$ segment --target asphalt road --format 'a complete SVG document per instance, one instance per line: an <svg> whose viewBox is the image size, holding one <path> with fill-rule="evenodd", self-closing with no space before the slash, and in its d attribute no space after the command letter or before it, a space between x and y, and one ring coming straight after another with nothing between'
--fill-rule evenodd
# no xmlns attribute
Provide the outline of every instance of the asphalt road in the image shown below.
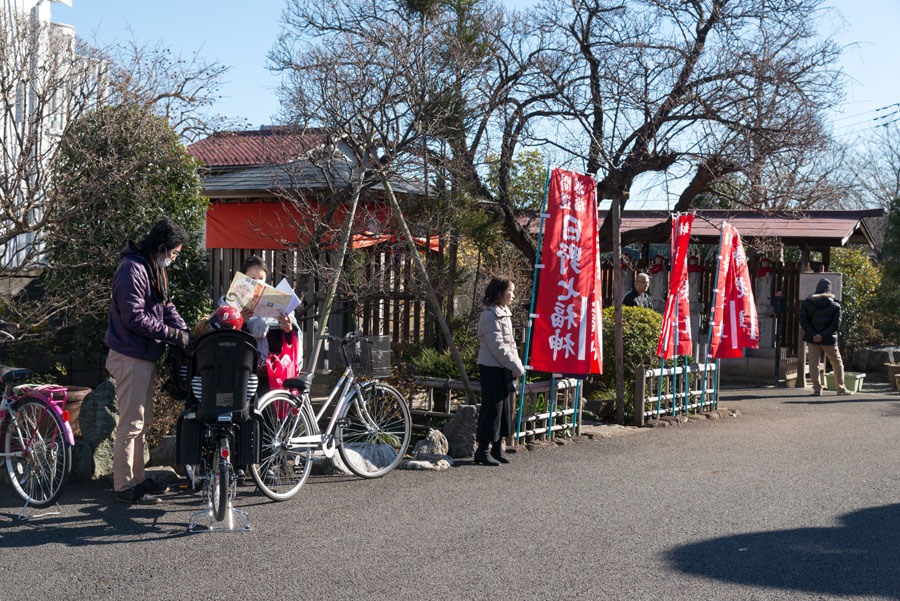
<svg viewBox="0 0 900 601"><path fill-rule="evenodd" d="M140 599L275 599L280 600L423 599L646 599L651 600L900 599L900 445L900 396L893 394L811 397L792 391L755 390L724 393L720 405L741 410L741 417L693 424L517 455L509 466L491 468L463 463L447 472L396 472L374 482L339 476L312 477L298 497L286 503L272 503L248 486L239 489L237 506L249 511L253 532L187 534L188 516L200 506L199 496L168 494L161 506L132 509L112 501L112 492L99 483L70 487L63 496L62 515L16 523L16 498L9 487L0 489L0 599Z"/></svg>

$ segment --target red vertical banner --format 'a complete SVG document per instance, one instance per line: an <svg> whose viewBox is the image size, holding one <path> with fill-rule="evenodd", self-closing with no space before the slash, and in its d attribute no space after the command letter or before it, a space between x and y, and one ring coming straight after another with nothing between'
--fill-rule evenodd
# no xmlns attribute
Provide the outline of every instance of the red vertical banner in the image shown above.
<svg viewBox="0 0 900 601"><path fill-rule="evenodd" d="M673 222L672 241L672 261L668 295L663 316L663 323L657 349L657 356L667 360L677 355L688 355L692 353L688 280L687 273L687 255L692 224L694 219L694 215L679 215ZM675 346L676 339L677 328L677 350Z"/></svg>
<svg viewBox="0 0 900 601"><path fill-rule="evenodd" d="M541 254L542 265L535 308L536 318L534 323L530 366L532 370L573 374L590 374L599 357L595 359L596 332L600 330L599 317L596 312L599 304L597 221L596 188L592 177L554 168L551 172L547 201L547 211Z"/></svg>
<svg viewBox="0 0 900 601"><path fill-rule="evenodd" d="M714 305L711 317L709 355L716 358L720 357L720 348L722 344L723 324L725 315L727 282L730 276L730 269L734 229L727 223L723 222L717 269L717 273L715 277L716 288L713 292L714 298Z"/></svg>
<svg viewBox="0 0 900 601"><path fill-rule="evenodd" d="M724 296L724 308L721 326L721 342L712 356L716 358L727 358L742 357L744 348L758 348L759 343L758 320L746 256L738 231L732 227L733 234L729 258L729 264Z"/></svg>

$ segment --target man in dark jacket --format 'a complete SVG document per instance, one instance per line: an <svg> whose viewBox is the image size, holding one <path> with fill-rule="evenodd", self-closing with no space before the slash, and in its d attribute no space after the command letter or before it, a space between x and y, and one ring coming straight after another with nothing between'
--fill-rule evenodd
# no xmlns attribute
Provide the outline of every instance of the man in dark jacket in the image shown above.
<svg viewBox="0 0 900 601"><path fill-rule="evenodd" d="M122 251L113 282L109 321L105 341L110 350L105 367L115 379L119 416L114 447L114 486L116 500L132 504L153 504L161 502L155 495L166 492L166 488L144 480L144 439L153 418L153 395L157 361L163 354L167 339L186 349L191 341L186 326L169 297L165 268L176 259L188 235L178 224L166 218L155 224L138 246L130 241Z"/></svg>
<svg viewBox="0 0 900 601"><path fill-rule="evenodd" d="M651 298L647 293L650 283L650 277L645 273L638 273L635 277L632 290L625 295L622 302L623 306L648 308L652 308Z"/></svg>
<svg viewBox="0 0 900 601"><path fill-rule="evenodd" d="M823 355L829 360L833 367L838 394L853 394L845 388L843 363L838 347L838 330L840 325L841 309L839 303L834 300L834 296L831 292L831 282L823 277L817 285L815 293L802 302L799 319L804 331L804 340L807 344L810 368L815 396L822 396L822 385L819 367L819 363Z"/></svg>

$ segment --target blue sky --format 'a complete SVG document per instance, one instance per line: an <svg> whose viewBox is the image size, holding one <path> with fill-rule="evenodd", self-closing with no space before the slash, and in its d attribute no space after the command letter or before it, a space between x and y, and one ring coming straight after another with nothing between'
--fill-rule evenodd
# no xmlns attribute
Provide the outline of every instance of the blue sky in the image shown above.
<svg viewBox="0 0 900 601"><path fill-rule="evenodd" d="M223 96L217 108L221 114L244 119L254 127L273 122L278 109L276 93L278 78L266 69L266 56L279 32L279 19L284 3L280 0L189 0L157 0L141 2L130 0L74 0L71 8L58 3L53 6L54 20L74 25L80 36L106 44L133 38L142 41L162 41L174 50L188 55L198 50L205 57L218 60L231 68L221 92ZM873 112L879 108L900 102L900 79L897 75L900 52L900 0L830 0L830 4L841 12L846 23L834 22L835 27L839 28L838 41L848 47L841 65L851 79L846 89L846 103L835 117L835 131L848 136L868 132L881 121L872 120L890 111ZM509 6L520 7L532 4L534 0L505 0Z"/></svg>

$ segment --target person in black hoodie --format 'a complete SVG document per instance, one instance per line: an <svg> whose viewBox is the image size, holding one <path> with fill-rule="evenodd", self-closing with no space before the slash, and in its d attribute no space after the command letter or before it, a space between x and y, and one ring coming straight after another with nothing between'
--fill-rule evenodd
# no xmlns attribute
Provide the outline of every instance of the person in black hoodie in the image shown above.
<svg viewBox="0 0 900 601"><path fill-rule="evenodd" d="M853 393L846 389L844 379L844 370L841 356L838 347L838 331L840 324L841 308L831 292L831 282L824 278L818 282L815 293L802 302L799 319L804 332L804 340L807 344L810 368L815 396L822 396L822 385L819 364L823 354L833 366L838 394L847 395Z"/></svg>

